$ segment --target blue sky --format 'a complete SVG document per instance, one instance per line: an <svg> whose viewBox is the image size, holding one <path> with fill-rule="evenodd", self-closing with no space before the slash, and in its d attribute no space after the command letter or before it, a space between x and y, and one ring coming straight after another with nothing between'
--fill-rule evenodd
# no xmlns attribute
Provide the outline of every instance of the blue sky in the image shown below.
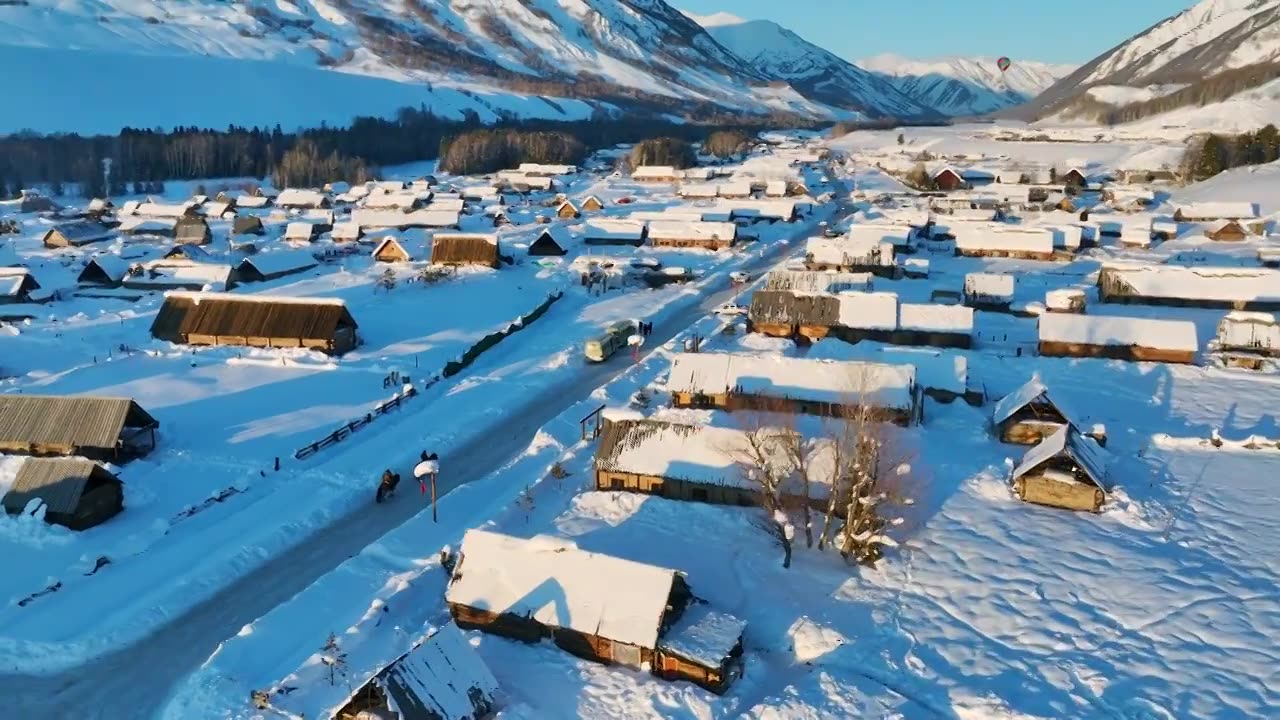
<svg viewBox="0 0 1280 720"><path fill-rule="evenodd" d="M746 19L769 19L787 27L808 40L850 60L885 53L924 58L951 55L983 55L1082 64L1159 21L1195 4L1195 0L1074 0L1068 3L1031 0L676 0L672 5L701 15L724 11Z"/></svg>

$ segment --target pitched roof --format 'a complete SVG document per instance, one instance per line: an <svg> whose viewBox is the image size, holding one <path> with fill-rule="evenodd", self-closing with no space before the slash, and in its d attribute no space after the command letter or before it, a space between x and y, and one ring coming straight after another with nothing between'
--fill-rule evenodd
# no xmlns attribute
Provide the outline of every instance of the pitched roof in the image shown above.
<svg viewBox="0 0 1280 720"><path fill-rule="evenodd" d="M128 262L115 255L102 254L90 258L85 269L78 277L78 281L84 281L90 272L91 267L95 267L109 280L113 282L120 282L128 272L129 268Z"/></svg>
<svg viewBox="0 0 1280 720"><path fill-rule="evenodd" d="M821 360L726 353L678 353L672 359L666 388L672 392L715 394L736 391L753 395L817 402L845 402L855 395L866 394L880 407L905 410L912 408L916 369L912 366L870 362Z"/></svg>
<svg viewBox="0 0 1280 720"><path fill-rule="evenodd" d="M111 229L97 222L81 220L56 225L48 230L43 237L46 243L50 235L56 231L66 238L72 245L77 245L110 239L113 233Z"/></svg>
<svg viewBox="0 0 1280 720"><path fill-rule="evenodd" d="M323 340L331 339L340 327L357 327L356 322L341 299L203 293L168 292L150 331L155 337L172 342L182 342L185 336L192 334L218 336L314 339Z"/></svg>
<svg viewBox="0 0 1280 720"><path fill-rule="evenodd" d="M384 210L358 208L351 212L351 221L363 228L444 228L457 226L460 220L458 211L450 210L421 209L410 212L403 212L394 209Z"/></svg>
<svg viewBox="0 0 1280 720"><path fill-rule="evenodd" d="M307 250L286 250L253 254L241 261L239 268L243 270L247 267L251 267L264 276L300 271L316 266L318 262L315 257Z"/></svg>
<svg viewBox="0 0 1280 720"><path fill-rule="evenodd" d="M737 227L734 223L720 222L691 222L669 221L651 221L648 226L648 236L650 241L670 239L679 240L722 240L731 241L736 239Z"/></svg>
<svg viewBox="0 0 1280 720"><path fill-rule="evenodd" d="M872 289L873 277L870 273L860 273L784 270L774 270L767 275L764 286L764 290L777 290L781 291L792 290L803 292L834 293L853 290L868 291Z"/></svg>
<svg viewBox="0 0 1280 720"><path fill-rule="evenodd" d="M755 323L778 324L793 324L829 327L838 325L840 320L840 303L837 296L828 294L762 290L753 293L749 313L750 320Z"/></svg>
<svg viewBox="0 0 1280 720"><path fill-rule="evenodd" d="M91 478L95 475L107 480L115 480L114 476L95 462L88 459L70 457L66 458L29 458L22 462L10 490L3 496L3 505L10 512L21 512L34 497L43 501L49 512L65 514L74 513Z"/></svg>
<svg viewBox="0 0 1280 720"><path fill-rule="evenodd" d="M1041 398L1047 402L1056 406L1048 396L1046 387L1037 375L1011 393L1002 398L994 407L992 415L992 422L997 425L1011 417L1021 409Z"/></svg>
<svg viewBox="0 0 1280 720"><path fill-rule="evenodd" d="M1241 219L1253 219L1259 217L1259 208L1257 204L1245 202L1203 202L1199 203L1190 203L1177 205L1175 211L1185 219L1192 220Z"/></svg>
<svg viewBox="0 0 1280 720"><path fill-rule="evenodd" d="M155 420L129 398L78 396L53 396L0 394L0 445L69 445L80 448L114 449L124 427L142 427L155 424Z"/></svg>
<svg viewBox="0 0 1280 720"><path fill-rule="evenodd" d="M1081 315L1062 313L1050 313L1039 316L1039 342L1059 342L1073 344L1103 346L1138 346L1152 349L1185 352L1195 352L1199 350L1196 327L1193 322L1129 317Z"/></svg>
<svg viewBox="0 0 1280 720"><path fill-rule="evenodd" d="M432 263L473 263L497 266L500 256L498 237L493 234L465 233L437 233L432 237L430 258Z"/></svg>
<svg viewBox="0 0 1280 720"><path fill-rule="evenodd" d="M0 297L7 296L17 296L41 287L27 267L19 267L17 268L0 268Z"/></svg>
<svg viewBox="0 0 1280 720"><path fill-rule="evenodd" d="M1107 476L1108 457L1106 453L1095 441L1080 434L1077 428L1069 423L1060 427L1035 446L1029 449L1013 472L1012 479L1017 479L1037 469L1055 457L1063 456L1071 458L1085 473L1092 482L1105 492L1109 490Z"/></svg>
<svg viewBox="0 0 1280 720"><path fill-rule="evenodd" d="M1152 266L1148 265L1134 266L1105 265L1101 275L1112 280L1119 280L1131 288L1136 295L1149 298L1178 298L1191 300L1226 301L1280 302L1280 271L1267 268L1223 267L1189 267L1173 265Z"/></svg>
<svg viewBox="0 0 1280 720"><path fill-rule="evenodd" d="M655 648L677 571L582 550L566 540L544 536L523 539L477 529L467 530L461 545L461 559L445 593L447 602L490 612L531 618L546 626L572 630L643 648Z"/></svg>
<svg viewBox="0 0 1280 720"><path fill-rule="evenodd" d="M646 229L645 222L627 219L598 219L586 222L584 228L584 237L591 239L598 239L639 241L643 239Z"/></svg>

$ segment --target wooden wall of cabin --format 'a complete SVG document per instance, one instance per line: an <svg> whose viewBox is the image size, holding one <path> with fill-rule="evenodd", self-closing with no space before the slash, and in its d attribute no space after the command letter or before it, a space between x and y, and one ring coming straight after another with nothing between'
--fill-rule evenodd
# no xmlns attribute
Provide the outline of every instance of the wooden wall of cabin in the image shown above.
<svg viewBox="0 0 1280 720"><path fill-rule="evenodd" d="M746 488L695 482L613 471L596 470L596 488L601 491L625 491L649 494L675 500L734 506L758 506L758 498L755 492Z"/></svg>
<svg viewBox="0 0 1280 720"><path fill-rule="evenodd" d="M1066 482L1041 475L1027 475L1017 479L1014 484L1015 492L1023 501L1041 505L1077 511L1098 512L1105 499L1103 491L1095 486L1078 482Z"/></svg>
<svg viewBox="0 0 1280 720"><path fill-rule="evenodd" d="M1133 346L1106 346L1048 341L1039 341L1039 355L1053 357L1102 358L1124 360L1191 364L1195 363L1195 352L1187 351L1163 350Z"/></svg>
<svg viewBox="0 0 1280 720"><path fill-rule="evenodd" d="M475 629L528 643L536 643L551 634L550 629L535 620L508 614L502 614L450 602L450 612L458 626L465 629Z"/></svg>

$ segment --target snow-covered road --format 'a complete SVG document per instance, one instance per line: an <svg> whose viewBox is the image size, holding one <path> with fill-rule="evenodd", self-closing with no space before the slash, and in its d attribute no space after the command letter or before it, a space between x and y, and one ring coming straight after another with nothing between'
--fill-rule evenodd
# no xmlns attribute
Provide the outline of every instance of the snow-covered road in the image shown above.
<svg viewBox="0 0 1280 720"><path fill-rule="evenodd" d="M131 646L104 655L82 666L51 676L0 675L0 691L11 715L42 712L55 707L59 716L82 718L150 717L158 710L177 682L207 659L222 642L391 530L424 510L411 479L419 448L413 447L387 462L407 479L398 498L386 505L372 503L377 471L370 473L368 502L181 614L167 619L161 629ZM623 354L602 365L584 365L581 371L544 385L537 393L511 393L497 430L475 432L442 460L441 493L492 474L527 447L539 428L566 408L587 398L593 391L629 367L630 360ZM741 292L724 277L714 291L686 301L657 323L641 354L647 355L720 304ZM797 227L787 243L778 243L736 267L756 275L779 261L781 255L804 247L796 242L814 231L817 219L841 219L850 209L840 206L834 216L819 210L816 218ZM481 376L523 350L532 341L523 337L480 361L458 379ZM440 504L442 522L449 522L447 497ZM424 512L416 521L429 522L430 515Z"/></svg>

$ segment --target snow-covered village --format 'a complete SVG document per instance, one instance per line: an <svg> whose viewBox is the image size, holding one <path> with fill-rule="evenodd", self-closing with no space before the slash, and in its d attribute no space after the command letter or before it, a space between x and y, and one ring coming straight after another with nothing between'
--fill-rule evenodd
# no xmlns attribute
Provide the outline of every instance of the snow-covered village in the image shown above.
<svg viewBox="0 0 1280 720"><path fill-rule="evenodd" d="M831 10L855 35L823 29L828 3L590 0L383 3L372 0L22 0L0 4L0 52L9 102L0 114L0 668L6 716L158 720L812 720L870 718L981 720L1280 718L1280 153L1280 0L1153 0L1126 6L1079 0L1088 26L1069 29L1054 7L1022 7L1002 20L1023 42L989 58L968 48L961 4L916 0L878 16ZM938 48L903 41L937 25Z"/></svg>

